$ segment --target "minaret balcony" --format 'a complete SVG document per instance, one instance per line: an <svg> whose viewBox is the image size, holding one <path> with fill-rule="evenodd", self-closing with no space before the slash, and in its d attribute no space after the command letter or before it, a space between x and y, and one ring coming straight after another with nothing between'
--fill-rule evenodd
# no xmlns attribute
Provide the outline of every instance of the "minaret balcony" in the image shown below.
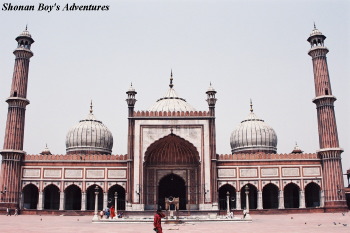
<svg viewBox="0 0 350 233"><path fill-rule="evenodd" d="M316 97L311 101L317 105L317 107L328 106L333 106L333 103L337 100L335 96L331 95L324 95Z"/></svg>
<svg viewBox="0 0 350 233"><path fill-rule="evenodd" d="M26 106L26 105L30 104L30 101L28 99L20 97L8 97L6 101L9 105L9 107L20 107L25 108Z"/></svg>

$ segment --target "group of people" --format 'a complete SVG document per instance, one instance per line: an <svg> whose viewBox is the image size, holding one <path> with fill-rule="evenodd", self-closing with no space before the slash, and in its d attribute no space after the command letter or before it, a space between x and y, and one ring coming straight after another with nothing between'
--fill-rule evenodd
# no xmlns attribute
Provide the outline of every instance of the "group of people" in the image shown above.
<svg viewBox="0 0 350 233"><path fill-rule="evenodd" d="M115 219L116 215L114 206L113 204L110 208L106 207L105 209L100 211L100 219L103 219L105 215L106 216L105 219ZM122 218L123 216L123 212L120 212L117 216L117 218Z"/></svg>

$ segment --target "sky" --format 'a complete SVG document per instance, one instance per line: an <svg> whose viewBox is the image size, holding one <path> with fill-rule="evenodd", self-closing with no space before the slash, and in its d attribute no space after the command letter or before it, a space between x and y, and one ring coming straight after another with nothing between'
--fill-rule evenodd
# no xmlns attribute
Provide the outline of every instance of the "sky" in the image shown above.
<svg viewBox="0 0 350 233"><path fill-rule="evenodd" d="M314 153L319 149L316 108L312 100L315 96L311 56L307 55L311 45L306 41L315 25L327 38L324 43L330 50L327 56L333 94L337 97L335 108L340 144L344 151L342 155L343 170L350 169L349 119L350 105L348 90L350 86L350 1L313 0L303 1L252 0L212 1L207 0L141 1L130 0L126 1L89 0L81 1L11 1L12 5L35 5L35 11L3 11L3 4L10 2L1 0L0 87L0 142L3 142L8 106L5 100L9 97L15 56L11 53L16 47L15 39L27 26L35 42L31 48L34 53L30 65L27 97L31 103L27 106L24 145L24 150L29 154L39 154L45 147L46 143L53 154L65 154L65 138L69 129L87 116L91 99L96 118L104 123L112 132L114 139L113 154L127 154L127 114L126 93L131 83L137 92L135 110L147 110L168 91L170 73L173 69L174 87L178 94L198 110L208 110L205 93L211 83L217 92L216 119L217 154L230 154L230 135L237 125L248 116L252 98L254 112L276 131L278 139L278 153L291 153L296 142L305 153ZM73 5L109 5L108 11L61 11L66 4ZM38 11L38 4L61 6L59 11Z"/></svg>

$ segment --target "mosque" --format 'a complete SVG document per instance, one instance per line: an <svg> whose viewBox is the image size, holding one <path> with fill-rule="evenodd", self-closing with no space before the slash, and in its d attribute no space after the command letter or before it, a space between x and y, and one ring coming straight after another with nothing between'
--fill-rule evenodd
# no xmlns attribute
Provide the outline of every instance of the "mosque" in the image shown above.
<svg viewBox="0 0 350 233"><path fill-rule="evenodd" d="M208 109L197 110L175 92L172 73L169 86L164 96L158 99L150 109L142 111L135 110L137 92L132 85L126 92L128 112L127 155L112 155L113 137L111 131L94 115L92 103L88 115L68 131L66 138L66 155L55 155L47 148L39 154L28 154L23 150L25 111L28 104L27 91L29 61L33 54L31 47L34 41L26 28L16 39L18 47L14 50L15 62L10 97L5 101L9 104L3 150L1 152L2 158L0 191L0 207L10 206L25 211L48 211L57 212L70 210L81 211L94 210L96 191L98 198L98 210L117 202L117 210L134 211L142 211L153 210L160 206L164 208L166 199L170 197L179 198L179 209L189 211L243 210L246 206L246 189L249 190L249 209L266 210L273 209L278 211L287 210L329 212L347 210L341 163L342 150L339 145L334 108L335 97L332 92L326 57L329 50L323 45L326 38L315 26L307 40L312 45L308 53L312 58L315 86L315 97L312 101L316 103L320 149L313 153L304 153L297 145L290 154L277 154L277 136L273 128L269 125L254 112L252 103L247 118L242 120L232 132L230 140L231 154L216 154L216 131L215 122L216 90L211 86L205 91Z"/></svg>

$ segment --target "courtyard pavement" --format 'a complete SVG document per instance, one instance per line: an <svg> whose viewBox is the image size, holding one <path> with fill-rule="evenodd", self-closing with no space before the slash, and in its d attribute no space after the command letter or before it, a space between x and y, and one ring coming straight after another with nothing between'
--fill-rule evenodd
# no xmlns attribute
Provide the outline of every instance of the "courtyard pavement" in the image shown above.
<svg viewBox="0 0 350 233"><path fill-rule="evenodd" d="M251 223L243 222L210 222L175 224L163 224L163 233L202 233L211 232L216 233L247 232L251 233L262 232L273 233L302 232L335 232L339 233L344 232L350 233L350 211L344 214L340 213L323 213L301 214L275 215L252 215L253 220ZM17 232L25 233L30 232L36 233L47 232L53 233L57 232L61 233L97 232L106 232L110 233L114 232L127 233L154 233L152 223L91 223L92 216L46 216L28 215L10 216L0 215L0 232L8 233Z"/></svg>

